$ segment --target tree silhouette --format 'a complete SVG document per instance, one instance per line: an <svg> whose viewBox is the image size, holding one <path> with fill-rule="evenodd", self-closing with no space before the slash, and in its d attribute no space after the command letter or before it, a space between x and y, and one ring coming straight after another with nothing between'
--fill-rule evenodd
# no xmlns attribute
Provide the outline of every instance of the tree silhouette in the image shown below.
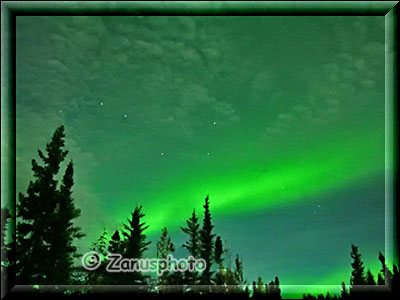
<svg viewBox="0 0 400 300"><path fill-rule="evenodd" d="M362 288L358 286L364 285L366 284L366 280L365 276L363 263L361 258L361 254L358 251L358 247L354 245L351 245L352 250L351 253L351 259L352 257L353 261L351 264L352 268L352 272L350 280L350 296L353 298L357 297L361 290L361 289Z"/></svg>
<svg viewBox="0 0 400 300"><path fill-rule="evenodd" d="M261 277L258 277L254 293L254 295L257 299L257 297L261 297L265 295L266 294L266 290L264 282Z"/></svg>
<svg viewBox="0 0 400 300"><path fill-rule="evenodd" d="M377 277L377 284L380 285L385 285L385 281L381 274L379 273Z"/></svg>
<svg viewBox="0 0 400 300"><path fill-rule="evenodd" d="M346 286L344 282L342 282L341 298L344 299L348 299L350 295L349 294L348 289L347 291Z"/></svg>
<svg viewBox="0 0 400 300"><path fill-rule="evenodd" d="M222 265L223 261L223 257L222 256L224 251L223 248L222 241L220 236L217 236L215 244L214 259L215 263L219 266Z"/></svg>
<svg viewBox="0 0 400 300"><path fill-rule="evenodd" d="M373 275L369 269L368 269L366 277L366 284L369 285L376 285L376 283L374 279Z"/></svg>
<svg viewBox="0 0 400 300"><path fill-rule="evenodd" d="M76 249L72 244L73 238L82 238L79 227L73 227L73 220L80 215L80 211L74 207L71 191L73 183L73 164L69 163L65 172L60 189L57 188L58 184L56 178L61 164L66 158L68 151L64 151L65 141L64 127L60 126L55 131L51 140L46 146L46 155L39 149L38 154L43 163L41 166L34 158L32 162L32 169L35 180L29 182L26 195L20 193L17 208L17 252L16 260L17 284L68 284L71 277L73 259L76 255ZM58 268L63 268L62 275Z"/></svg>
<svg viewBox="0 0 400 300"><path fill-rule="evenodd" d="M168 236L168 232L166 227L165 226L162 230L162 233L160 238L159 241L156 242L157 258L167 258L168 254L169 254L175 251L175 249L170 237Z"/></svg>
<svg viewBox="0 0 400 300"><path fill-rule="evenodd" d="M393 276L392 272L389 270L385 262L385 258L383 254L380 251L378 257L378 258L381 263L382 267L380 271L382 275L382 279L383 286L386 282L390 286Z"/></svg>
<svg viewBox="0 0 400 300"><path fill-rule="evenodd" d="M121 238L120 234L118 230L116 230L112 236L108 243L108 254L118 254L122 255L123 251L123 247ZM125 274L121 273L122 272L116 273L114 273L104 272L104 283L102 284L119 284L124 281Z"/></svg>
<svg viewBox="0 0 400 300"><path fill-rule="evenodd" d="M393 272L392 287L392 291L394 295L398 298L400 294L400 289L399 291L400 283L400 276L398 266L397 266L393 264Z"/></svg>
<svg viewBox="0 0 400 300"><path fill-rule="evenodd" d="M181 227L181 229L184 233L188 235L188 239L182 246L187 249L190 255L191 255L195 258L199 258L200 256L200 237L198 219L196 215L195 210L193 210L192 215L186 222L186 227Z"/></svg>
<svg viewBox="0 0 400 300"><path fill-rule="evenodd" d="M215 281L216 285L224 285L224 274L225 270L223 264L223 258L222 256L224 252L222 241L220 236L217 236L215 243L214 260L218 267L218 270L215 275Z"/></svg>
<svg viewBox="0 0 400 300"><path fill-rule="evenodd" d="M106 228L103 228L103 232L102 233L99 237L92 245L90 249L92 251L94 251L99 254L102 258L103 259L107 257L108 253L108 232Z"/></svg>
<svg viewBox="0 0 400 300"><path fill-rule="evenodd" d="M194 209L191 216L186 222L186 227L181 227L181 230L188 236L188 240L181 246L187 250L189 254L195 258L200 258L200 239L199 226L198 219ZM198 272L194 271L195 272L185 271L184 274L184 278L185 284L190 285L197 284L198 280Z"/></svg>
<svg viewBox="0 0 400 300"><path fill-rule="evenodd" d="M211 279L213 272L211 269L213 261L213 241L215 234L211 233L214 226L213 227L211 219L211 213L209 207L209 196L207 195L205 199L204 210L204 216L202 229L200 231L200 242L201 240L200 256L204 259L206 263L206 269L202 272L201 276L200 283L204 285L208 285L212 283Z"/></svg>
<svg viewBox="0 0 400 300"><path fill-rule="evenodd" d="M120 254L121 254L122 250L122 243L120 235L118 230L116 230L112 236L109 242L108 251L109 253Z"/></svg>
<svg viewBox="0 0 400 300"><path fill-rule="evenodd" d="M168 270L171 266L168 256L170 254L175 251L175 249L170 237L168 236L168 232L166 227L163 227L160 239L156 242L157 258L165 259L167 260L168 268L167 266ZM181 277L180 279L176 274L175 276L171 276L169 271L165 271L160 275L159 280L159 284L163 285L174 284L178 284L171 279L174 279L180 281ZM169 290L166 286L162 286L160 290L164 292L170 291ZM173 274L176 273L181 273L179 272L173 272Z"/></svg>
<svg viewBox="0 0 400 300"><path fill-rule="evenodd" d="M76 253L77 249L73 244L73 240L82 238L85 235L81 233L81 227L74 227L72 220L80 216L81 212L80 210L75 208L72 197L73 175L73 164L72 160L68 165L65 172L60 189L59 202L56 208L53 229L50 253L56 264L49 276L53 279L53 284L58 283L69 283L73 269L73 259L80 256ZM63 269L63 272L58 271Z"/></svg>
<svg viewBox="0 0 400 300"><path fill-rule="evenodd" d="M124 250L123 256L130 259L139 259L143 257L143 252L149 248L147 246L152 242L146 242L146 236L143 232L150 226L145 226L145 223L140 220L146 215L141 211L143 206L136 206L131 216L131 219L128 219L128 224L124 224L125 231L122 233L125 238L122 243L122 246ZM126 274L125 279L125 284L145 284L146 277L140 272L132 272Z"/></svg>
<svg viewBox="0 0 400 300"><path fill-rule="evenodd" d="M91 285L103 284L107 284L109 279L108 274L106 271L106 266L108 262L107 258L108 252L108 233L106 229L107 228L103 228L103 232L96 241L91 244L90 251L96 252L100 256L101 260L101 265L96 270L85 272L87 275L87 283Z"/></svg>

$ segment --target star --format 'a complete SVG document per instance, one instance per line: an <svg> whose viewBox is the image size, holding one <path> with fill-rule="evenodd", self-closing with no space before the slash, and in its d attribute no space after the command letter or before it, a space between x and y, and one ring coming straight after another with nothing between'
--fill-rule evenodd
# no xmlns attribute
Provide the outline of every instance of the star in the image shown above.
<svg viewBox="0 0 400 300"><path fill-rule="evenodd" d="M125 113L124 117L127 118L127 115Z"/></svg>
<svg viewBox="0 0 400 300"><path fill-rule="evenodd" d="M164 156L164 153L163 152L159 153L162 155L160 156Z"/></svg>
<svg viewBox="0 0 400 300"><path fill-rule="evenodd" d="M214 125L218 124L214 121L213 124Z"/></svg>
<svg viewBox="0 0 400 300"><path fill-rule="evenodd" d="M104 104L105 103L101 102L100 105L103 106Z"/></svg>
<svg viewBox="0 0 400 300"><path fill-rule="evenodd" d="M209 154L211 153L207 152L207 156L211 155Z"/></svg>
<svg viewBox="0 0 400 300"><path fill-rule="evenodd" d="M60 110L60 113L62 113L62 110Z"/></svg>

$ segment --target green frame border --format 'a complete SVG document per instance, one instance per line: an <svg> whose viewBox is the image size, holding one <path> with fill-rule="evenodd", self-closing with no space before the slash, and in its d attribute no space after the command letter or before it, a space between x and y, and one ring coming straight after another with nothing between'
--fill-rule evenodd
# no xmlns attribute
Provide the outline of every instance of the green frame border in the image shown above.
<svg viewBox="0 0 400 300"><path fill-rule="evenodd" d="M15 30L16 16L26 16L79 15L83 16L96 15L207 15L214 16L229 15L236 16L240 15L287 16L385 16L385 171L385 255L388 260L398 263L397 232L398 223L397 214L397 165L397 135L398 65L399 6L397 1L244 1L205 1L201 2L181 1L156 1L152 2L140 1L73 1L69 2L61 1L2 1L1 6L1 144L1 206L9 208L11 213L15 216L16 186L15 174L16 170L16 141L15 134L16 130L15 55ZM72 286L68 286L57 286L57 292L61 292L67 289L81 289L85 287L90 287L91 292L103 293L116 292L136 292L141 286ZM333 288L339 290L340 285L281 285L285 290L282 294L290 298L300 296L306 287L309 291L311 287L328 291ZM3 277L1 299L10 291L18 293L27 293L38 292L31 286L15 286L8 291ZM55 292L55 286L41 286L42 291ZM10 234L15 233L15 224L7 229ZM390 288L386 285L379 288L389 292Z"/></svg>

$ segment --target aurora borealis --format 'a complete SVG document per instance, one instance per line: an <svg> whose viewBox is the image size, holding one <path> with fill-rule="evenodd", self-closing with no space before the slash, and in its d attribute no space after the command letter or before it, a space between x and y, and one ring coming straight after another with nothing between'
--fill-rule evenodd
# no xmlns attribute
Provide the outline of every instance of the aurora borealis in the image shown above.
<svg viewBox="0 0 400 300"><path fill-rule="evenodd" d="M239 253L243 259L246 278L251 281L260 276L267 281L278 275L283 285L337 285L350 279L350 244L359 245L366 267L375 272L379 268L378 251L385 251L385 181L385 72L384 17L278 17L274 16L232 17L168 17L76 16L33 17L17 17L16 28L17 192L25 191L31 175L30 162L45 145L56 127L62 124L66 127L66 146L75 165L75 203L83 212L78 222L87 236L77 244L83 254L105 229L111 232L120 227L137 203L143 206L152 251L163 226L167 226L178 246L184 241L179 229L194 209L200 214L204 198L208 193L216 232L221 235L232 255Z"/></svg>

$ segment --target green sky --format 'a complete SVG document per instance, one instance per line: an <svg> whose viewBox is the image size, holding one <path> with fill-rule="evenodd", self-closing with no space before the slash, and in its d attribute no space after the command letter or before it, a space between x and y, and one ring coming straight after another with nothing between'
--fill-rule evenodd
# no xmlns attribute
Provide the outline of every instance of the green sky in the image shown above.
<svg viewBox="0 0 400 300"><path fill-rule="evenodd" d="M368 266L376 271L378 251L384 251L384 130L385 126L384 71L384 17L221 17L100 17L24 17L17 17L16 29L17 141L17 192L24 191L31 176L30 162L44 146L57 126L64 124L66 128L66 145L75 164L75 200L83 215L77 221L87 235L79 244L82 254L106 227L110 232L119 228L137 204L142 205L149 225L149 238L155 242L163 226L167 226L178 245L184 238L179 229L195 207L199 213L205 197L209 193L217 233L221 234L232 254L238 253L243 257L246 276L250 282L260 276L268 281L278 274L282 284L338 284L349 279L350 243L358 244Z"/></svg>

